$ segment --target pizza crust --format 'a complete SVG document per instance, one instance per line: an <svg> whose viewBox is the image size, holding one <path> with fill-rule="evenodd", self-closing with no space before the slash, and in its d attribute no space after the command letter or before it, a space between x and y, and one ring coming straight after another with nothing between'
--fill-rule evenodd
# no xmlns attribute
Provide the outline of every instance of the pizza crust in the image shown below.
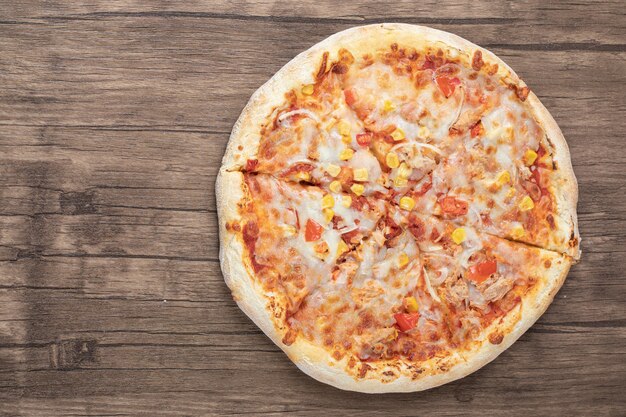
<svg viewBox="0 0 626 417"><path fill-rule="evenodd" d="M277 328L271 318L272 313L264 290L257 285L244 263L244 247L238 235L227 229L225 224L241 221L237 206L244 195L244 180L241 172L247 160L255 157L259 146L261 125L272 111L283 102L285 93L301 85L314 82L313 70L319 63L324 52L330 52L329 62L336 59L339 49L345 47L356 55L387 46L392 42L412 45L418 49L425 44L439 44L444 48L453 48L470 63L475 50L481 51L485 62L498 64L498 74L510 83L525 86L512 69L492 53L456 35L421 26L393 23L357 27L335 34L295 57L253 94L233 128L216 184L217 204L220 229L220 261L225 280L239 306L268 337L287 354L301 370L315 379L342 389L370 393L420 391L444 384L468 375L494 359L518 339L545 311L563 283L571 265L581 255L577 243L565 256L554 253L555 261L544 278L512 313L506 316L501 323L493 325L486 329L474 350L462 354L457 353L443 359L433 359L421 365L424 371L417 377L401 366L403 375L391 381L384 383L383 369L369 371L365 378L357 379L346 370L348 360L335 361L328 351L299 338L290 346L283 344L282 339L286 329ZM547 134L553 146L553 156L562 175L562 186L559 206L563 211L558 214L568 221L573 235L579 240L576 217L577 187L566 142L555 121L534 94L530 92L527 101L535 117ZM498 344L491 344L488 335L500 329L509 329Z"/></svg>
<svg viewBox="0 0 626 417"><path fill-rule="evenodd" d="M580 238L577 219L578 185L571 163L571 159L568 145L559 127L553 117L532 91L527 97L526 101L530 108L536 121L540 124L545 133L552 148L553 158L557 168L556 172L560 174L557 181L559 188L558 192L553 193L557 200L557 213L560 218L565 221L571 233L569 250L565 253L577 261L579 260L581 255L580 246Z"/></svg>

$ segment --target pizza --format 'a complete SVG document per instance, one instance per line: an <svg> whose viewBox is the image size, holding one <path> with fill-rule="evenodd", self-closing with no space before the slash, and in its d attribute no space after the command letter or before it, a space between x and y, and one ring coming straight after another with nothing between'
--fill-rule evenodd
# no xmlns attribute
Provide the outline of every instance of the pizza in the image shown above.
<svg viewBox="0 0 626 417"><path fill-rule="evenodd" d="M580 259L576 212L577 186L565 139L551 115L511 68L490 52L452 34L420 26L400 24L381 24L354 28L333 35L294 58L253 95L233 129L216 184L220 237L220 260L225 280L240 308L308 375L339 388L364 392L401 392L427 389L463 377L491 361L522 335L544 312L563 283L571 265Z"/></svg>

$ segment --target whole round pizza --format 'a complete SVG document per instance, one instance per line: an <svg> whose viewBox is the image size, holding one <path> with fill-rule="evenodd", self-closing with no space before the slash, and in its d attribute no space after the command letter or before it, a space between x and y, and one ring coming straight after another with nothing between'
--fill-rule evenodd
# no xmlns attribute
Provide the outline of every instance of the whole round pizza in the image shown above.
<svg viewBox="0 0 626 417"><path fill-rule="evenodd" d="M331 36L290 61L253 95L234 127L216 184L220 231L220 260L225 279L241 309L308 375L339 388L365 392L417 391L437 386L469 374L495 358L531 326L546 309L580 255L576 215L577 185L565 139L550 114L512 69L492 53L454 35L425 27L401 24L380 24L350 29Z"/></svg>

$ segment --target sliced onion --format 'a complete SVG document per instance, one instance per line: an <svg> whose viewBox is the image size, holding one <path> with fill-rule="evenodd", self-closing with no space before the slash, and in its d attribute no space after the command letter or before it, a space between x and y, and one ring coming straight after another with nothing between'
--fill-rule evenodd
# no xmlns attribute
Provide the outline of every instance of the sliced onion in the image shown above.
<svg viewBox="0 0 626 417"><path fill-rule="evenodd" d="M424 277L425 284L428 291L433 300L437 301L437 302L441 303L440 299L434 290L431 285L429 276L428 275L425 267L423 267Z"/></svg>
<svg viewBox="0 0 626 417"><path fill-rule="evenodd" d="M445 68L449 67L453 67L458 69L460 74L461 70L461 69L458 65L452 64L445 64L437 68L433 71L432 77L433 81L437 82L436 81L436 78L438 74L438 72ZM453 75L456 76L456 73Z"/></svg>
<svg viewBox="0 0 626 417"><path fill-rule="evenodd" d="M456 122L459 118L462 112L462 109L464 105L465 95L465 89L463 84L458 85L458 89L462 92L460 104L458 107L457 113L452 121L448 126L445 131L448 132L450 129Z"/></svg>
<svg viewBox="0 0 626 417"><path fill-rule="evenodd" d="M455 258L452 256L448 254L444 253L430 252L424 251L427 256L431 256L436 257L445 258L454 260Z"/></svg>
<svg viewBox="0 0 626 417"><path fill-rule="evenodd" d="M433 281L431 281L431 285L439 286L440 285L448 278L449 274L449 268L445 267L441 267L440 270L441 275L436 279Z"/></svg>
<svg viewBox="0 0 626 417"><path fill-rule="evenodd" d="M349 233L350 232L355 230L359 228L359 226L355 224L352 226L347 226L341 229L337 229L337 231L341 234Z"/></svg>
<svg viewBox="0 0 626 417"><path fill-rule="evenodd" d="M310 159L297 159L293 161L290 161L289 163L290 165L303 164L310 165L314 167L316 167L320 164L318 162Z"/></svg>
<svg viewBox="0 0 626 417"><path fill-rule="evenodd" d="M425 252L430 255L432 251L433 252L441 251L443 249L441 245L438 245L434 243L428 242L420 242L419 245L421 251ZM447 256L449 255L440 254L436 254L435 255L443 256Z"/></svg>
<svg viewBox="0 0 626 417"><path fill-rule="evenodd" d="M281 114L278 118L278 123L282 123L285 119L295 115L304 115L312 119L318 123L320 123L318 116L309 110L305 109L298 109L284 113Z"/></svg>
<svg viewBox="0 0 626 417"><path fill-rule="evenodd" d="M482 219L479 212L474 208L470 205L469 207L469 211L477 217L478 221L477 223L482 227L483 225Z"/></svg>
<svg viewBox="0 0 626 417"><path fill-rule="evenodd" d="M440 149L433 145L427 143L412 141L410 142L406 142L398 144L392 147L389 152L392 152L398 149L411 145L411 146L422 147L429 149L439 154L440 155L444 155L443 151L440 150Z"/></svg>

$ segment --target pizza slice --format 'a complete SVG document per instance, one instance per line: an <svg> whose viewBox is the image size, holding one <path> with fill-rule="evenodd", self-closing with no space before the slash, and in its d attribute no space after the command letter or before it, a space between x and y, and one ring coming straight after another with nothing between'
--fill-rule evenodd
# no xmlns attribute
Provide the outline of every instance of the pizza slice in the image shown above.
<svg viewBox="0 0 626 417"><path fill-rule="evenodd" d="M423 284L410 294L394 316L398 330L421 340L425 338L441 343L443 337L446 345L465 358L478 350L492 351L502 344L507 346L532 325L537 316L545 310L565 279L571 262L568 256L480 232L473 228L435 217L397 210L393 216L398 224L413 237L419 250ZM423 327L424 322L438 326L438 330Z"/></svg>
<svg viewBox="0 0 626 417"><path fill-rule="evenodd" d="M575 212L571 210L573 199L577 198L576 184L569 172L569 166L561 164L562 153L529 114L514 92L502 92L500 107L484 114L473 128L463 134L454 135L449 139L450 151L440 161L429 175L396 197L397 203L404 196L414 202L414 210L473 226L479 230L505 238L523 242L567 254L576 259L580 256Z"/></svg>
<svg viewBox="0 0 626 417"><path fill-rule="evenodd" d="M376 227L384 209L384 203L364 196L356 198L344 193L326 193L317 187L281 181L270 175L233 173L226 174L235 181L242 181L237 186L244 189L244 194L238 204L239 218L235 221L226 224L227 228L239 235L244 246L247 260L246 265L262 285L274 292L281 292L285 299L286 312L294 312L306 296L314 289L317 284L332 273L334 265ZM234 186L229 192L235 192Z"/></svg>

